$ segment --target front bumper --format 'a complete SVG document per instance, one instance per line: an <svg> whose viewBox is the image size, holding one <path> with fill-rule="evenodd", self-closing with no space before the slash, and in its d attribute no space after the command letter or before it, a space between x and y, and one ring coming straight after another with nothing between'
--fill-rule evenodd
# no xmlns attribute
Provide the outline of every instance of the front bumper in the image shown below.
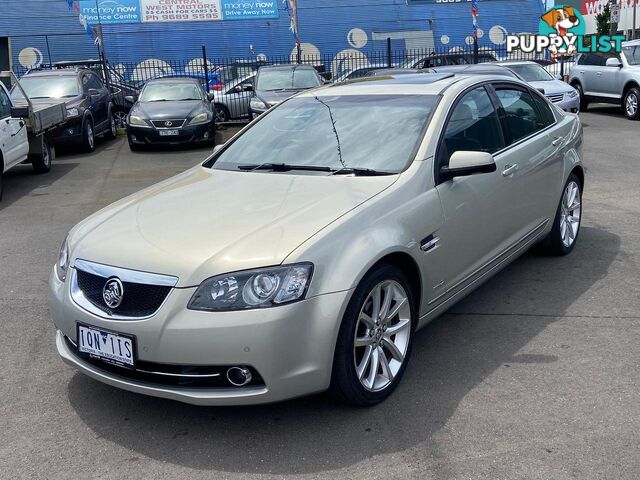
<svg viewBox="0 0 640 480"><path fill-rule="evenodd" d="M266 309L215 313L187 310L186 306L196 288L175 288L157 313L148 319L119 321L99 317L78 307L70 297L69 282L61 283L53 271L50 280L50 309L57 332L56 342L58 351L63 360L88 376L112 386L139 393L202 405L242 405L274 402L327 390L330 383L333 357L339 326L351 292L347 291L313 297L297 303ZM78 322L104 329L135 336L137 343L137 361L161 364L199 366L248 366L260 374L261 384L242 387L223 386L214 388L171 386L131 379L124 368L121 376L111 368L100 368L100 362L90 362L80 356L65 338L77 343L76 326Z"/></svg>
<svg viewBox="0 0 640 480"><path fill-rule="evenodd" d="M80 144L84 141L83 120L82 116L70 117L63 125L54 129L53 133L54 145L73 145Z"/></svg>
<svg viewBox="0 0 640 480"><path fill-rule="evenodd" d="M203 143L210 143L214 141L215 135L215 126L212 122L207 124L187 125L178 129L179 134L174 136L160 136L160 130L153 127L146 127L132 126L127 124L126 128L129 140L132 144L139 145L173 145Z"/></svg>
<svg viewBox="0 0 640 480"><path fill-rule="evenodd" d="M563 110L568 112L575 113L579 112L580 104L580 99L579 95L572 98L565 94L562 101L556 103L554 104Z"/></svg>

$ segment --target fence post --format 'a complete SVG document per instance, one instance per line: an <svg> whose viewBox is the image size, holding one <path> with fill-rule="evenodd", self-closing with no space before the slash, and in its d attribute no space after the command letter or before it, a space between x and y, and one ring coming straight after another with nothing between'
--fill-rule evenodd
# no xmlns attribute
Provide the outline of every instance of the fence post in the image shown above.
<svg viewBox="0 0 640 480"><path fill-rule="evenodd" d="M53 63L51 56L51 54L49 42L48 35L45 35L45 39L47 51L48 59L48 63L51 64Z"/></svg>
<svg viewBox="0 0 640 480"><path fill-rule="evenodd" d="M209 87L209 78L208 65L205 45L202 45L202 52L203 66L205 78L205 84L207 85L206 90L208 94L210 90Z"/></svg>
<svg viewBox="0 0 640 480"><path fill-rule="evenodd" d="M388 68L392 68L392 44L391 39L389 36L387 39L387 64Z"/></svg>
<svg viewBox="0 0 640 480"><path fill-rule="evenodd" d="M474 35L473 54L473 62L474 64L478 64L478 42L477 35Z"/></svg>

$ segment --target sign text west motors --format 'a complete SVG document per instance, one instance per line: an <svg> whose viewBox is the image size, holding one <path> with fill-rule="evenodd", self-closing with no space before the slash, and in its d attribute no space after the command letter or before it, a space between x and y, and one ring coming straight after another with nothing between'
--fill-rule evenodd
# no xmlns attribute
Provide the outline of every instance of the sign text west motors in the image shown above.
<svg viewBox="0 0 640 480"><path fill-rule="evenodd" d="M140 0L142 22L159 22L192 21L222 20L220 0Z"/></svg>

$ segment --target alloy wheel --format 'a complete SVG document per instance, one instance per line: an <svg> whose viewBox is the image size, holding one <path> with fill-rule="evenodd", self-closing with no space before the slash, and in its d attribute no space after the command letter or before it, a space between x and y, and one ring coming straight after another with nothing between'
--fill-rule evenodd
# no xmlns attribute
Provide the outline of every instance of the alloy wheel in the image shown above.
<svg viewBox="0 0 640 480"><path fill-rule="evenodd" d="M51 159L50 155L50 151L49 147L47 143L46 142L43 146L42 157L42 162L43 164L47 169L50 165Z"/></svg>
<svg viewBox="0 0 640 480"><path fill-rule="evenodd" d="M407 351L412 330L411 315L411 309L407 293L397 281L387 280L376 285L368 295L359 314L354 339L354 361L357 377L364 388L369 391L375 392L383 390L391 384L405 362Z"/></svg>
<svg viewBox="0 0 640 480"><path fill-rule="evenodd" d="M581 217L581 202L580 187L575 181L571 181L567 185L564 192L561 205L560 230L560 236L565 247L569 247L574 243L577 236L580 225Z"/></svg>
<svg viewBox="0 0 640 480"><path fill-rule="evenodd" d="M125 128L127 115L125 112L121 111L117 111L114 113L116 128Z"/></svg>
<svg viewBox="0 0 640 480"><path fill-rule="evenodd" d="M636 115L638 108L638 99L635 93L629 93L626 98L625 102L625 106L626 112L629 117L633 117Z"/></svg>
<svg viewBox="0 0 640 480"><path fill-rule="evenodd" d="M95 146L95 141L93 129L91 123L87 123L87 139L89 147L93 150Z"/></svg>
<svg viewBox="0 0 640 480"><path fill-rule="evenodd" d="M112 114L110 118L110 127L112 136L115 137L117 136L117 127L115 114Z"/></svg>

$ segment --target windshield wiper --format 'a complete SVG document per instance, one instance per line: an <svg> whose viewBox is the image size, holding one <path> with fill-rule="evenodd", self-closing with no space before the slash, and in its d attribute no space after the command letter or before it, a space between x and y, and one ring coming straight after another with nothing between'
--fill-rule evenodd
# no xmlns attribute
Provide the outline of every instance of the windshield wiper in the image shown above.
<svg viewBox="0 0 640 480"><path fill-rule="evenodd" d="M285 172L295 170L327 172L331 172L335 171L331 167L323 166L301 165L294 165L282 163L266 163L260 164L241 165L237 167L240 170L245 171L270 170L280 172Z"/></svg>
<svg viewBox="0 0 640 480"><path fill-rule="evenodd" d="M333 175L347 175L352 174L358 176L376 176L393 175L394 172L383 171L366 168L345 167L345 168L338 169L333 171Z"/></svg>

